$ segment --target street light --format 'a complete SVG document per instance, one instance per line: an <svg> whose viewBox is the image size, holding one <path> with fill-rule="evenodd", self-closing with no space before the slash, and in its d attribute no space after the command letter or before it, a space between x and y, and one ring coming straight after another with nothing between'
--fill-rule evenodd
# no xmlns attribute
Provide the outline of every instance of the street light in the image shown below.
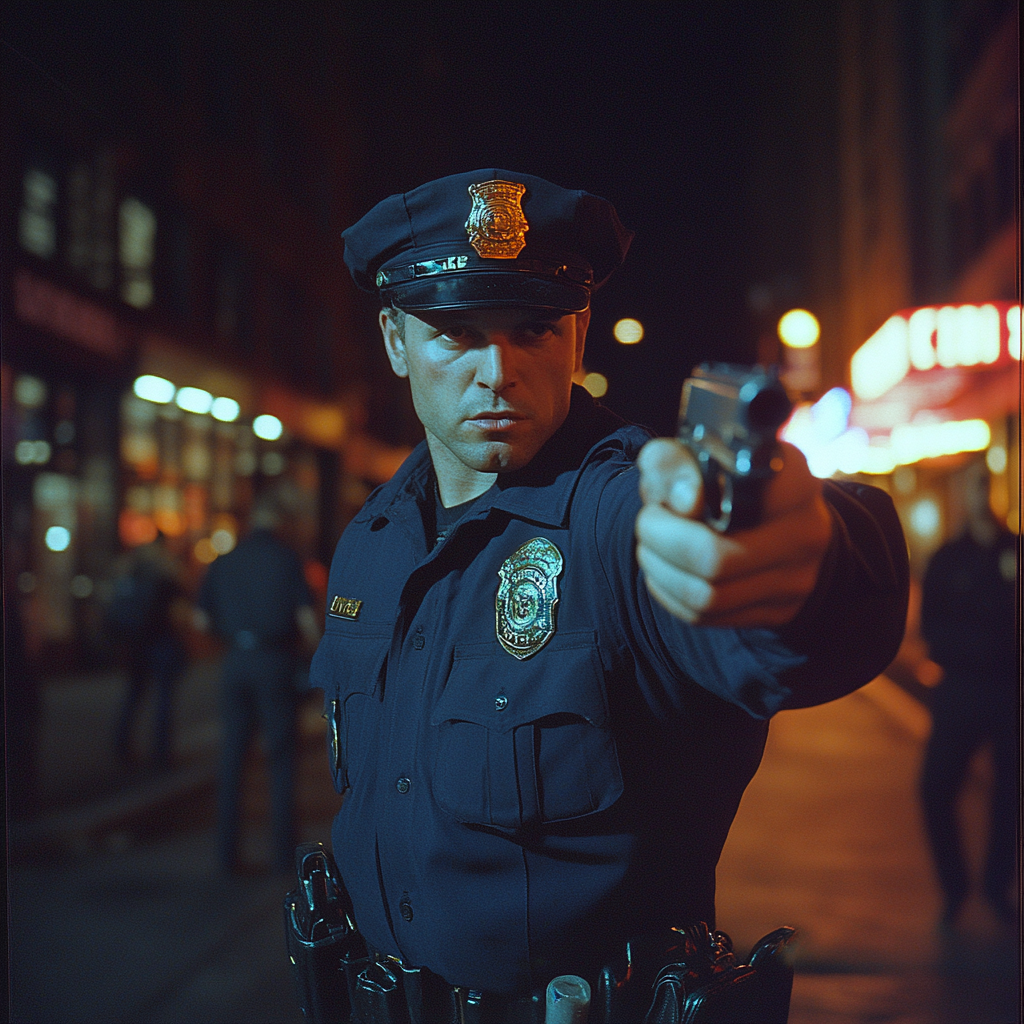
<svg viewBox="0 0 1024 1024"><path fill-rule="evenodd" d="M820 335L820 326L816 317L808 311L803 309L792 309L783 315L778 324L778 333L783 344L791 348L800 349L810 348L818 342Z"/></svg>
<svg viewBox="0 0 1024 1024"><path fill-rule="evenodd" d="M623 318L616 322L613 329L614 336L619 343L627 345L636 344L640 342L644 336L644 329L642 324L638 320L631 318Z"/></svg>

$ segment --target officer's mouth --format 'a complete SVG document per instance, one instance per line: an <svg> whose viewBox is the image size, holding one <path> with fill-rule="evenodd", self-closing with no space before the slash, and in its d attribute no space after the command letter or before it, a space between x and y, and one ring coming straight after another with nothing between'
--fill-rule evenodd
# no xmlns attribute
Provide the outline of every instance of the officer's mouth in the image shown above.
<svg viewBox="0 0 1024 1024"><path fill-rule="evenodd" d="M496 432L510 429L526 418L520 414L509 412L487 412L471 417L466 421L474 428L489 432Z"/></svg>

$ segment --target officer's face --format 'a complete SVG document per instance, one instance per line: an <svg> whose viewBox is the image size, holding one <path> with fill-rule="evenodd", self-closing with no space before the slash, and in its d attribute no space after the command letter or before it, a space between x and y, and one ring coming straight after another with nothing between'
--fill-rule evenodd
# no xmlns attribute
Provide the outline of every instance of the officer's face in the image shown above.
<svg viewBox="0 0 1024 1024"><path fill-rule="evenodd" d="M422 312L405 316L404 332L400 332L386 312L381 313L381 325L390 362L397 375L409 378L415 411L425 428L435 466L441 476L444 462L479 473L498 473L517 469L527 464L565 419L569 409L572 374L581 367L589 312L560 316L549 312L515 309Z"/></svg>

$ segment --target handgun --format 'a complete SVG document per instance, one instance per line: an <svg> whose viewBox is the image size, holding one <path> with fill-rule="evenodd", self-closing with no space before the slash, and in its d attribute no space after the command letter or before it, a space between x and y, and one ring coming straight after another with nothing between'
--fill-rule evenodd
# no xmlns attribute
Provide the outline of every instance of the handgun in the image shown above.
<svg viewBox="0 0 1024 1024"><path fill-rule="evenodd" d="M775 367L748 366L720 363L705 363L695 368L682 387L677 439L696 456L703 481L704 521L720 533L754 527L761 518L764 486L783 465L775 436L793 408Z"/></svg>

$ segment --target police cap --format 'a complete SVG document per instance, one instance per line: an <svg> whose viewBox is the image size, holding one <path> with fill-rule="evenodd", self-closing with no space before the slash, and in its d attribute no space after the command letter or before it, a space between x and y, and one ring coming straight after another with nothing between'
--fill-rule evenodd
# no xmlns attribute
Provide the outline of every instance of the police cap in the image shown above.
<svg viewBox="0 0 1024 1024"><path fill-rule="evenodd" d="M634 234L623 227L609 201L582 191L564 189L536 176L497 169L485 169L445 177L383 200L344 233L346 263L358 287L379 293L382 305L408 310L527 307L572 313L588 308L591 292L605 282L622 262Z"/></svg>

